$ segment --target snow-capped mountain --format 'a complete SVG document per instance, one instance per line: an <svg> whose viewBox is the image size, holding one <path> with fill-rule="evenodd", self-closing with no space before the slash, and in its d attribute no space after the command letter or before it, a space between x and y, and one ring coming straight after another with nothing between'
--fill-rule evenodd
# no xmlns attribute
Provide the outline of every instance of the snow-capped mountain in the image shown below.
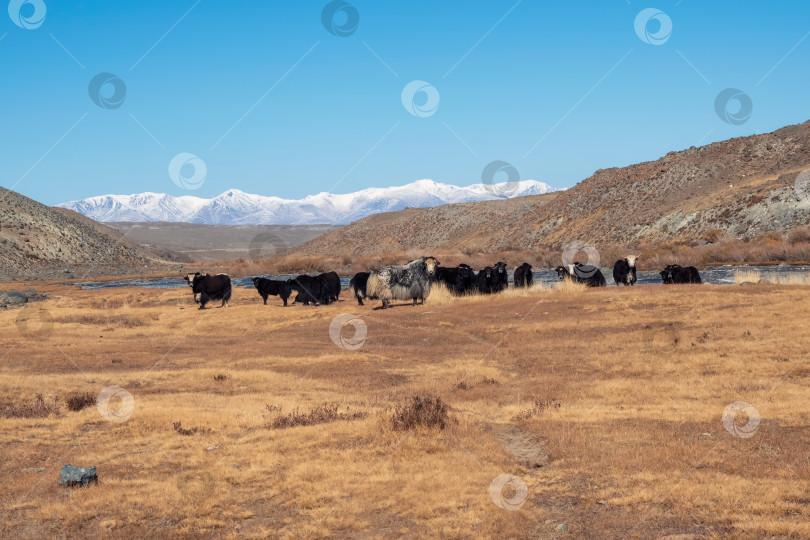
<svg viewBox="0 0 810 540"><path fill-rule="evenodd" d="M62 203L57 206L73 210L97 221L108 222L184 222L217 225L275 224L282 225L325 224L342 225L375 213L400 210L406 207L429 207L452 203L502 199L547 193L556 190L547 184L532 180L491 185L477 184L466 187L459 187L424 179L403 186L386 188L370 188L348 194L333 194L324 192L298 200L293 200L250 194L231 189L211 199L188 196L176 197L164 194L146 193L131 195L106 195Z"/></svg>

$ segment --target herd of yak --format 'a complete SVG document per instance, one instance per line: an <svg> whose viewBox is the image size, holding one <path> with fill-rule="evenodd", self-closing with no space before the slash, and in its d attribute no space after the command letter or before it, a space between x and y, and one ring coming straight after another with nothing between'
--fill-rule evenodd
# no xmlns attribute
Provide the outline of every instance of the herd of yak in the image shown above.
<svg viewBox="0 0 810 540"><path fill-rule="evenodd" d="M469 265L461 264L456 267L442 267L434 257L422 257L403 265L393 265L369 272L358 272L350 281L349 287L360 305L364 305L363 300L381 300L383 308L388 308L392 300L412 300L414 305L425 300L432 282L442 282L452 294L461 295L470 293L491 294L500 292L508 287L507 263L499 262L476 273ZM255 276L252 281L266 305L269 296L279 296L286 308L290 296L296 292L293 304L300 302L306 305L327 304L338 300L341 290L340 278L335 271L314 275L302 275L286 280L274 280ZM227 274L211 275L197 272L184 277L193 290L195 302L199 303L202 310L210 300L220 300L225 307L233 294L231 280ZM605 277L597 266L575 262L555 268L560 279L582 283L592 287L606 286ZM664 284L691 283L702 283L699 273L693 266L668 265L660 274ZM616 261L613 268L613 277L616 285L634 285L637 281L636 266L637 256L630 256ZM531 264L523 263L514 270L514 288L531 287L534 281Z"/></svg>

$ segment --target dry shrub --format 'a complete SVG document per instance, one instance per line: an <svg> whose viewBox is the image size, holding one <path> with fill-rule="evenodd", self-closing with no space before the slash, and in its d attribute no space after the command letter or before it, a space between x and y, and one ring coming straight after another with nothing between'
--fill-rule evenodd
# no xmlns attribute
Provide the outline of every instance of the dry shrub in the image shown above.
<svg viewBox="0 0 810 540"><path fill-rule="evenodd" d="M805 226L800 226L791 230L787 237L788 243L795 246L796 244L805 243L810 243L810 228Z"/></svg>
<svg viewBox="0 0 810 540"><path fill-rule="evenodd" d="M96 395L87 392L83 393L76 392L67 396L65 400L68 410L76 412L88 407L90 407L96 404Z"/></svg>
<svg viewBox="0 0 810 540"><path fill-rule="evenodd" d="M780 244L784 241L781 233L777 231L769 231L757 236L756 241L761 244L767 246L771 246Z"/></svg>
<svg viewBox="0 0 810 540"><path fill-rule="evenodd" d="M210 428L196 427L188 429L182 427L182 423L178 421L173 423L173 427L176 432L182 435L189 436L189 435L210 433Z"/></svg>
<svg viewBox="0 0 810 540"><path fill-rule="evenodd" d="M571 294L580 293L586 290L588 287L586 284L577 282L570 279L564 279L553 289L555 292L563 294Z"/></svg>
<svg viewBox="0 0 810 540"><path fill-rule="evenodd" d="M792 273L785 275L781 275L774 273L766 277L766 281L769 283L781 285L800 285L798 286L806 285L810 282L808 274L804 273Z"/></svg>
<svg viewBox="0 0 810 540"><path fill-rule="evenodd" d="M2 416L8 418L44 418L58 413L59 408L55 397L52 403L46 401L42 394L37 394L33 400L24 402L17 404L16 403L9 405L2 410Z"/></svg>
<svg viewBox="0 0 810 540"><path fill-rule="evenodd" d="M288 255L276 263L275 267L278 273L287 274L293 274L320 273L332 270L332 265L330 265L330 261L322 257L310 256L300 256Z"/></svg>
<svg viewBox="0 0 810 540"><path fill-rule="evenodd" d="M460 249L461 252L468 257L472 257L479 254L483 251L483 246L481 242L473 241L462 247Z"/></svg>
<svg viewBox="0 0 810 540"><path fill-rule="evenodd" d="M714 228L706 231L704 238L706 242L711 243L715 243L722 239L725 235L724 231Z"/></svg>
<svg viewBox="0 0 810 540"><path fill-rule="evenodd" d="M444 429L448 420L448 408L446 404L442 402L441 398L428 395L412 395L410 400L403 404L397 406L391 419L393 430L407 430L421 428L435 428Z"/></svg>
<svg viewBox="0 0 810 540"><path fill-rule="evenodd" d="M529 408L519 413L515 416L515 420L519 421L523 420L527 420L535 416L540 414L547 409L560 409L561 403L557 400L553 398L545 401L535 399Z"/></svg>
<svg viewBox="0 0 810 540"><path fill-rule="evenodd" d="M524 287L516 288L512 286L499 293L501 296L509 298L522 298L547 294L550 292L551 288L539 282L535 282L531 287Z"/></svg>
<svg viewBox="0 0 810 540"><path fill-rule="evenodd" d="M453 295L443 282L436 282L431 284L430 290L428 295L425 299L425 305L438 306L445 305L453 303L457 297Z"/></svg>
<svg viewBox="0 0 810 540"><path fill-rule="evenodd" d="M77 303L78 305L92 309L119 309L123 307L125 303L124 298L94 298L86 300Z"/></svg>
<svg viewBox="0 0 810 540"><path fill-rule="evenodd" d="M276 417L268 426L273 429L282 429L300 426L304 426L328 423L338 420L354 420L366 418L367 413L363 411L356 411L352 412L347 408L346 412L339 413L339 403L323 403L306 413L302 413L297 409L288 415Z"/></svg>
<svg viewBox="0 0 810 540"><path fill-rule="evenodd" d="M230 375L220 373L213 376L214 380L219 382L224 381L230 378Z"/></svg>
<svg viewBox="0 0 810 540"><path fill-rule="evenodd" d="M761 279L760 272L754 269L735 269L734 274L734 280L735 284L739 284L747 282L759 283Z"/></svg>

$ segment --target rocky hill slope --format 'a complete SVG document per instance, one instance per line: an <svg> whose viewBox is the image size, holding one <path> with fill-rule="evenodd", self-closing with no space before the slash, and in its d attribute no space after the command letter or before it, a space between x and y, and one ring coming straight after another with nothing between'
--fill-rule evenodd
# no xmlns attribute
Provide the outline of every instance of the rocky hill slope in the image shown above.
<svg viewBox="0 0 810 540"><path fill-rule="evenodd" d="M117 231L67 209L49 207L7 189L0 187L0 280L25 280L132 274L167 270L178 266L168 261L174 257L169 253L144 249Z"/></svg>
<svg viewBox="0 0 810 540"><path fill-rule="evenodd" d="M749 239L772 230L782 232L810 223L810 173L798 174L810 167L810 121L770 133L733 139L669 154L657 160L625 167L600 170L571 189L557 193L500 201L458 204L426 209L411 209L368 217L302 245L295 250L298 254L335 256L384 253L393 249L441 250L450 249L490 252L515 248L532 249L539 245L548 245L556 248L577 240L598 246L631 246L675 241L699 244L719 235Z"/></svg>

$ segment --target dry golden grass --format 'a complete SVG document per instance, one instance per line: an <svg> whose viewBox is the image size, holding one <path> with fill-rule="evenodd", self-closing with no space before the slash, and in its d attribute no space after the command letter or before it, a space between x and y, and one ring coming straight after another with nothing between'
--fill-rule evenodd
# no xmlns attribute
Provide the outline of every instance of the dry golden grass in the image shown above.
<svg viewBox="0 0 810 540"><path fill-rule="evenodd" d="M734 271L734 278L735 284L750 283L759 283L763 282L773 284L797 286L801 286L810 284L810 274L797 272L791 273L765 272L763 276L763 273L756 269L751 269L743 268Z"/></svg>
<svg viewBox="0 0 810 540"><path fill-rule="evenodd" d="M759 283L761 279L761 275L759 270L747 268L740 268L734 270L734 284L749 283Z"/></svg>
<svg viewBox="0 0 810 540"><path fill-rule="evenodd" d="M131 289L83 291L53 286L51 300L1 313L0 410L35 404L39 394L50 411L36 417L0 416L3 484L0 488L0 537L353 537L552 538L562 522L576 538L653 538L688 533L701 538L810 538L810 422L807 349L810 342L810 288L765 284L757 287L689 286L616 288L540 287L493 296L456 298L415 307L404 301L385 311L348 300L322 307L263 305L254 290L237 289L230 308L198 311L187 289L154 291ZM98 393L107 386L123 387L134 399L131 417L122 422L108 420L95 406L68 411L67 396ZM395 430L390 419L417 395L438 396L447 407L445 426ZM726 407L737 400L752 404L762 419L752 438L734 437L721 422ZM514 512L497 507L490 495L490 484L502 474L516 475L526 486L525 503ZM368 334L357 350L337 346L330 336L330 322L343 312L359 316ZM65 464L98 467L99 485L69 489L56 486L59 469ZM38 320L28 312L43 308L54 322L31 340L17 332L17 321ZM125 416L127 400L118 396L107 407ZM107 324L123 313L143 324ZM273 422L290 417L291 425L274 430ZM508 486L501 494L506 500L520 494ZM730 426L746 424L742 412ZM351 324L340 335L351 339Z"/></svg>

